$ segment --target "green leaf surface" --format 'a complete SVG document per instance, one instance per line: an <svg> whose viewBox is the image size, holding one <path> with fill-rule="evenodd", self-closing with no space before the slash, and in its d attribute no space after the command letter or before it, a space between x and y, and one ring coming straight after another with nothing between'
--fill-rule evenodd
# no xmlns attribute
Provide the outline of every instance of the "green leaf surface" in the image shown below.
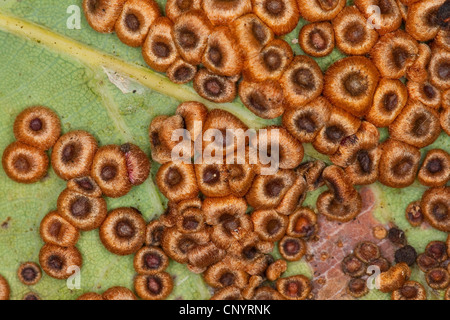
<svg viewBox="0 0 450 320"><path fill-rule="evenodd" d="M279 119L269 121L258 118L246 109L238 99L232 103L216 104L204 101L193 90L191 85L178 86L171 83L162 75L148 69L143 61L140 49L124 46L114 34L98 34L90 28L81 12L81 30L68 29L66 23L72 13L67 13L67 8L72 5L81 6L81 0L1 0L0 5L0 119L0 151L14 140L12 125L16 116L27 106L39 104L48 106L57 112L61 119L64 132L76 129L86 130L94 134L101 145L134 142L149 154L150 148L147 136L147 128L152 118L161 114L172 114L180 101L189 100L203 101L209 108L223 108L237 115L251 127L259 128L269 124L280 123ZM26 185L16 183L8 179L4 171L0 168L0 272L10 283L13 299L21 299L26 292L33 291L44 299L73 299L88 291L102 292L112 286L120 285L131 288L135 272L132 265L133 256L121 257L109 253L100 242L97 230L83 233L77 246L82 253L84 262L81 272L81 290L69 290L65 281L53 279L44 274L42 280L35 286L27 287L18 281L16 271L21 262L38 260L39 251L43 243L39 236L39 225L42 218L50 211L55 209L58 195L66 186L51 169L46 178L36 184ZM430 229L417 230L410 227L404 217L404 211L408 203L419 198L424 189L419 184L403 190L394 190L377 184L381 201L377 203L376 216L381 221L392 221L406 230L409 241L421 251L429 240L443 240L447 234ZM163 212L166 201L154 185L153 179L149 179L145 184L135 188L126 196L119 199L107 199L108 209L124 206L138 207L148 222ZM189 272L185 266L172 262L168 270L175 278L175 287L170 299L208 299L211 292L199 276ZM302 274L312 277L312 271L308 263L303 261L289 264L289 268L285 275ZM285 37L298 55L302 53L295 41L299 30L305 21L301 20L297 29ZM343 55L335 49L331 56L317 60L323 70ZM450 143L447 135L442 134L438 140L426 150L437 146L450 152ZM315 151L309 144L304 147L308 156L329 160ZM306 204L314 207L317 191L308 197ZM155 164L152 169L153 177L157 168ZM276 258L280 253L274 252Z"/></svg>

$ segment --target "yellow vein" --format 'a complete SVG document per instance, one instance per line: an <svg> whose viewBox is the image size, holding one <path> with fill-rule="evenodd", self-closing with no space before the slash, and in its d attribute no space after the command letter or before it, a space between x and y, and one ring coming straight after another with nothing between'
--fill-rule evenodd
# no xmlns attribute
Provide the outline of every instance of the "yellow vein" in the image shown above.
<svg viewBox="0 0 450 320"><path fill-rule="evenodd" d="M217 104L206 100L200 97L192 88L187 86L174 84L166 77L149 69L123 60L56 33L46 28L30 22L0 12L0 29L36 42L48 48L77 59L84 64L99 69L103 67L109 68L126 75L151 89L167 96L172 97L180 101L197 101L201 102L211 109L216 108L224 109L236 115L250 127L257 129L274 122L259 118L244 107L237 103L227 103Z"/></svg>

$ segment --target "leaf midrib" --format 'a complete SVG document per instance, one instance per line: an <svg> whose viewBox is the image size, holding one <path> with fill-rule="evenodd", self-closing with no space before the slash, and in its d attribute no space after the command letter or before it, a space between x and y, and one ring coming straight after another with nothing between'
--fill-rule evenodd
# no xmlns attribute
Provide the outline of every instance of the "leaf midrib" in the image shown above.
<svg viewBox="0 0 450 320"><path fill-rule="evenodd" d="M49 49L65 55L77 60L89 67L100 72L102 67L109 68L119 73L126 75L146 87L162 94L180 101L197 101L202 103L210 109L218 108L226 110L232 113L238 117L250 127L257 129L274 123L275 120L266 120L258 117L245 108L240 104L235 102L227 103L215 103L202 98L190 87L186 85L180 85L172 83L167 77L148 68L133 63L127 62L117 57L101 51L52 31L44 27L17 17L12 16L0 11L0 30L6 31L17 36L31 40Z"/></svg>

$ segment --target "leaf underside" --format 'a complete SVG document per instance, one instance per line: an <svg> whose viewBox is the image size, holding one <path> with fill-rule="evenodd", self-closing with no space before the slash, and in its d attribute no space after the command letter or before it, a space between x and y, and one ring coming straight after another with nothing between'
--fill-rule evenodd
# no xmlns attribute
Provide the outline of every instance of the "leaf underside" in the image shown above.
<svg viewBox="0 0 450 320"><path fill-rule="evenodd" d="M153 117L162 114L172 114L181 100L192 99L201 100L189 86L174 87L161 75L146 69L139 49L130 48L122 44L114 34L100 34L93 31L82 16L81 30L68 30L65 22L70 15L66 11L69 6L75 4L81 7L81 0L35 0L19 1L8 0L0 2L0 20L12 15L14 21L24 23L13 31L0 22L0 143L0 151L14 140L12 125L19 112L30 105L45 105L55 110L61 118L64 132L76 129L89 131L96 137L101 145L132 142L138 145L149 155L150 149L147 133L148 125ZM65 183L50 169L48 176L38 183L30 185L18 184L8 179L4 171L0 168L0 272L10 283L12 299L20 299L30 291L37 293L42 299L73 299L86 292L93 291L101 293L109 287L121 285L132 289L135 272L133 268L133 256L119 257L108 252L100 242L97 230L83 233L77 246L83 254L80 290L69 290L65 281L53 279L44 274L38 285L28 287L20 283L16 275L17 267L24 261L38 261L38 254L43 243L39 236L39 225L42 218L50 211L56 209L56 201L59 194L65 187ZM446 234L432 229L411 228L404 217L404 210L409 202L420 198L425 188L417 184L405 189L397 190L376 184L372 187L378 195L374 216L382 223L393 222L406 232L409 243L421 252L430 240L445 240ZM125 206L138 207L148 222L163 212L166 201L156 188L153 180L149 179L146 183L133 189L128 195L119 199L107 199L109 209ZM189 272L185 266L172 262L168 270L175 278L174 290L169 299L208 299L212 293L199 276ZM258 128L268 124L279 123L279 120L269 121L256 118L237 100L232 103L216 106L234 112L251 127ZM312 277L312 270L306 261L290 263L286 276L300 273ZM69 43L78 44L82 50L92 51L93 61L73 54L69 48L57 45ZM323 70L343 55L336 50L330 56L317 60ZM448 135L442 134L436 142L422 151L438 147L450 151ZM42 41L24 33L27 29L40 36L39 30L49 30ZM298 37L298 31L305 22L301 19L298 28L284 38L289 42ZM305 205L313 206L321 189L308 196ZM366 298L389 298L389 296L373 290ZM310 146L305 146L309 157L322 157ZM416 271L412 277L423 282L423 274ZM298 45L292 44L295 54L302 54ZM154 177L157 168L154 164L152 171ZM105 53L112 56L103 61ZM217 107L209 102L208 107ZM276 251L273 256L280 257Z"/></svg>

